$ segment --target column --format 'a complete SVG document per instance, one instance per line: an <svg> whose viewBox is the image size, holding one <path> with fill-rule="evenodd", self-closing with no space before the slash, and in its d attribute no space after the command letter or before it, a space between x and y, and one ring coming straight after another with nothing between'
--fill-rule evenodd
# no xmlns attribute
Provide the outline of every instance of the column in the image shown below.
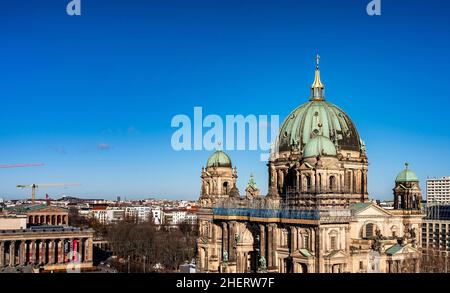
<svg viewBox="0 0 450 293"><path fill-rule="evenodd" d="M84 262L88 261L87 260L88 252L88 239L81 240L83 241L83 253L81 261Z"/></svg>
<svg viewBox="0 0 450 293"><path fill-rule="evenodd" d="M297 244L297 233L298 235L297 227L293 226L291 226L290 229L291 234L290 249L290 253L292 253L296 250L298 245Z"/></svg>
<svg viewBox="0 0 450 293"><path fill-rule="evenodd" d="M39 249L39 264L41 264L45 263L45 250L46 246L45 244L45 240L41 240L40 242Z"/></svg>
<svg viewBox="0 0 450 293"><path fill-rule="evenodd" d="M48 263L51 264L55 263L55 252L54 254L55 248L55 241L51 239L48 245Z"/></svg>
<svg viewBox="0 0 450 293"><path fill-rule="evenodd" d="M273 250L273 224L269 224L268 227L268 249L267 258L268 268L274 267L273 266L272 252Z"/></svg>
<svg viewBox="0 0 450 293"><path fill-rule="evenodd" d="M9 258L10 256L9 265L11 266L15 266L15 241L11 241L10 243L9 250Z"/></svg>
<svg viewBox="0 0 450 293"><path fill-rule="evenodd" d="M320 243L320 238L321 240L320 233L321 235L321 230L318 226L314 228L314 233L315 237L314 244L315 242L314 249L316 258L315 271L313 272L318 273L322 272L321 267L321 260L323 253L322 243Z"/></svg>
<svg viewBox="0 0 450 293"><path fill-rule="evenodd" d="M86 260L87 262L91 262L93 260L92 253L93 252L92 247L93 247L92 242L92 238L88 238L86 241L86 252L87 250L86 257L87 255Z"/></svg>
<svg viewBox="0 0 450 293"><path fill-rule="evenodd" d="M82 255L81 256L82 248L81 239L75 239L75 240L77 244L76 249L76 251L74 246L74 261L80 261L81 263L81 259L80 259Z"/></svg>
<svg viewBox="0 0 450 293"><path fill-rule="evenodd" d="M23 239L20 243L19 250L19 265L25 265L26 257L26 243Z"/></svg>
<svg viewBox="0 0 450 293"><path fill-rule="evenodd" d="M276 255L276 251L278 247L278 238L279 240L277 226L276 224L273 224L273 228L272 231L273 235L272 242L273 240L272 246L272 250L273 266L276 266L276 261L275 263ZM282 263L280 262L279 266L282 266Z"/></svg>
<svg viewBox="0 0 450 293"><path fill-rule="evenodd" d="M72 254L73 246L73 239L66 239L66 244L68 249L64 252L67 253L65 260L67 260L67 262L71 262L73 259L73 252Z"/></svg>
<svg viewBox="0 0 450 293"><path fill-rule="evenodd" d="M260 225L260 252L261 256L262 256L267 259L266 254L266 244L265 229L265 225L261 224Z"/></svg>
<svg viewBox="0 0 450 293"><path fill-rule="evenodd" d="M216 243L217 241L217 230L220 229L216 224L212 223L211 222L212 228L212 243Z"/></svg>
<svg viewBox="0 0 450 293"><path fill-rule="evenodd" d="M223 222L222 225L222 254L220 257L220 259L223 259L223 255L226 250L228 254L230 253L228 250L228 227L226 222Z"/></svg>
<svg viewBox="0 0 450 293"><path fill-rule="evenodd" d="M60 241L58 243L58 263L64 263L65 261L64 251L65 247L64 243L64 239L60 239Z"/></svg>
<svg viewBox="0 0 450 293"><path fill-rule="evenodd" d="M276 266L276 259L277 241L277 228L276 224L269 224L269 229L268 233L269 237L268 241L269 248L268 253L268 257L270 261L267 263L270 263L269 267L273 267L272 268Z"/></svg>
<svg viewBox="0 0 450 293"><path fill-rule="evenodd" d="M79 251L78 249L79 253L79 262L83 262L85 257L84 253L85 251L84 246L85 248L85 242L81 237L79 240Z"/></svg>
<svg viewBox="0 0 450 293"><path fill-rule="evenodd" d="M236 261L236 250L234 249L235 243L235 230L236 222L234 221L230 222L229 223L229 253L228 251L229 256L229 260L232 262ZM236 248L237 250L237 247Z"/></svg>
<svg viewBox="0 0 450 293"><path fill-rule="evenodd" d="M36 244L35 240L32 240L30 244L29 251L29 261L31 264L35 264L36 262Z"/></svg>
<svg viewBox="0 0 450 293"><path fill-rule="evenodd" d="M0 267L1 269L4 265L4 242L2 241L0 241Z"/></svg>

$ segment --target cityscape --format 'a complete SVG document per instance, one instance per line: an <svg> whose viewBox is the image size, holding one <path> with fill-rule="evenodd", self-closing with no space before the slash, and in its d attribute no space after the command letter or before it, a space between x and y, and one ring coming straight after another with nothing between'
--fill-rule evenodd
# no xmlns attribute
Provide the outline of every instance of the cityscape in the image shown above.
<svg viewBox="0 0 450 293"><path fill-rule="evenodd" d="M176 276L169 288L275 287L282 282L276 276L339 274L375 274L450 273L450 144L448 108L450 104L447 67L450 63L450 24L445 12L449 5L431 1L345 1L272 1L166 1L114 0L107 4L76 0L57 5L48 0L29 4L5 3L6 16L0 20L0 35L6 46L0 46L0 100L2 104L0 119L0 274L83 274L145 274L149 276Z"/></svg>
<svg viewBox="0 0 450 293"><path fill-rule="evenodd" d="M47 193L45 199L36 199L36 189L59 186L61 184L43 184L21 185L16 187L31 190L31 198L23 200L0 200L0 266L3 272L32 272L83 271L112 273L127 272L178 272L253 273L264 272L287 273L389 273L448 272L450 244L450 176L426 180L426 201L422 197L419 179L407 162L393 180L393 198L389 201L371 200L368 195L368 162L366 147L350 117L336 106L325 100L325 87L321 80L318 55L309 101L295 109L282 124L275 147L267 163L269 178L268 195L262 196L253 176L249 177L244 196L237 187L238 170L224 150L215 150L201 169L201 191L198 201L157 199L127 200L118 196L115 200L97 199L82 199L70 196L52 199ZM33 165L7 165L3 168L35 167Z"/></svg>

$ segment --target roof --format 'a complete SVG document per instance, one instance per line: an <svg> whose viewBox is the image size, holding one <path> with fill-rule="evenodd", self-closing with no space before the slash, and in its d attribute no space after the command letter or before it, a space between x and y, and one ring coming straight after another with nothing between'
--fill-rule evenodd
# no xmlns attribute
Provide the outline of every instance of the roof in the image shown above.
<svg viewBox="0 0 450 293"><path fill-rule="evenodd" d="M329 138L326 137L321 135L319 135L309 140L304 149L303 157L307 158L312 157L316 157L321 155L330 156L336 156L337 154L336 148Z"/></svg>
<svg viewBox="0 0 450 293"><path fill-rule="evenodd" d="M230 158L227 154L220 150L218 150L212 154L208 159L206 164L206 168L211 167L232 167L232 163Z"/></svg>
<svg viewBox="0 0 450 293"><path fill-rule="evenodd" d="M405 163L405 169L398 174L396 178L395 182L418 182L419 180L415 172L409 169L409 164L407 163Z"/></svg>
<svg viewBox="0 0 450 293"><path fill-rule="evenodd" d="M44 208L48 205L40 204L33 204L31 205L21 205L5 208L5 210L12 211L14 211L18 213L26 213L32 211L39 210Z"/></svg>
<svg viewBox="0 0 450 293"><path fill-rule="evenodd" d="M367 203L356 203L351 205L350 207L351 209L356 211L357 212L358 212L365 209L366 208L372 205L373 204L369 202Z"/></svg>
<svg viewBox="0 0 450 293"><path fill-rule="evenodd" d="M405 246L403 246L399 244L396 244L386 250L386 254L389 255L393 255L401 250Z"/></svg>
<svg viewBox="0 0 450 293"><path fill-rule="evenodd" d="M299 248L299 252L304 256L306 257L310 257L313 255L306 249L302 249L304 248L300 249Z"/></svg>
<svg viewBox="0 0 450 293"><path fill-rule="evenodd" d="M312 100L303 104L291 112L281 125L278 140L278 145L279 151L290 151L292 147L298 147L301 151L307 143L311 139L316 135L320 134L329 139L343 150L354 151L361 151L361 140L355 127L349 116L342 110L333 104L323 100Z"/></svg>

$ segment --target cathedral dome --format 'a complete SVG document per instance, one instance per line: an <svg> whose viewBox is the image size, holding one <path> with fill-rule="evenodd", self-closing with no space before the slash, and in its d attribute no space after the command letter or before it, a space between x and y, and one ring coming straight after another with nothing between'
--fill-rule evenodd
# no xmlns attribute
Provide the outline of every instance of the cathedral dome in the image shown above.
<svg viewBox="0 0 450 293"><path fill-rule="evenodd" d="M211 167L232 167L232 163L230 158L227 154L220 150L218 150L212 154L207 161L206 166L206 168Z"/></svg>
<svg viewBox="0 0 450 293"><path fill-rule="evenodd" d="M300 106L290 113L281 126L278 138L278 151L290 151L294 146L303 149L310 139L320 134L330 139L336 145L338 150L361 151L364 146L355 127L349 116L342 110L333 104L325 101L324 92L325 87L320 80L320 73L318 63L317 63L315 79L311 87L311 94L310 101Z"/></svg>
<svg viewBox="0 0 450 293"><path fill-rule="evenodd" d="M307 141L309 142L304 147L303 157L307 158L321 156L321 155L328 156L336 156L337 154L336 148L329 138L326 137L321 135L319 135Z"/></svg>
<svg viewBox="0 0 450 293"><path fill-rule="evenodd" d="M405 169L398 174L395 181L398 182L418 182L419 180L417 176L414 171L413 171L408 168L410 164L406 163L405 164Z"/></svg>

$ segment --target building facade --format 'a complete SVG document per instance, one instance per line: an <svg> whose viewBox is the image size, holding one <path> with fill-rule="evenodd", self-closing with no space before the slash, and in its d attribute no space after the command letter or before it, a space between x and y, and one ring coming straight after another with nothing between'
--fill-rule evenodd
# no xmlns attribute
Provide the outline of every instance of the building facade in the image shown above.
<svg viewBox="0 0 450 293"><path fill-rule="evenodd" d="M309 101L295 109L282 124L276 146L268 163L268 194L264 197L260 196L253 178L249 181L245 196L241 197L236 185L237 171L228 155L220 150L211 155L201 173L202 184L198 216L200 233L198 241L198 270L202 272L273 272L288 273L391 272L417 271L421 257L420 231L422 218L419 202L421 197L417 179L408 176L416 174L407 168L399 173L395 181L394 196L398 203L393 210L387 211L369 201L367 187L368 161L365 145L348 115L336 106L325 100L325 87L321 81L318 59Z"/></svg>
<svg viewBox="0 0 450 293"><path fill-rule="evenodd" d="M427 179L427 204L450 204L450 175L445 177L439 178Z"/></svg>
<svg viewBox="0 0 450 293"><path fill-rule="evenodd" d="M93 230L76 228L68 226L68 211L64 209L49 206L34 205L30 206L26 206L4 212L0 217L0 271L5 267L25 267L29 266L43 271L66 270L69 266L79 270L92 268L93 264Z"/></svg>
<svg viewBox="0 0 450 293"><path fill-rule="evenodd" d="M422 228L422 244L424 251L433 251L441 253L446 252L450 252L450 205L435 205L427 208L427 216L423 219Z"/></svg>

